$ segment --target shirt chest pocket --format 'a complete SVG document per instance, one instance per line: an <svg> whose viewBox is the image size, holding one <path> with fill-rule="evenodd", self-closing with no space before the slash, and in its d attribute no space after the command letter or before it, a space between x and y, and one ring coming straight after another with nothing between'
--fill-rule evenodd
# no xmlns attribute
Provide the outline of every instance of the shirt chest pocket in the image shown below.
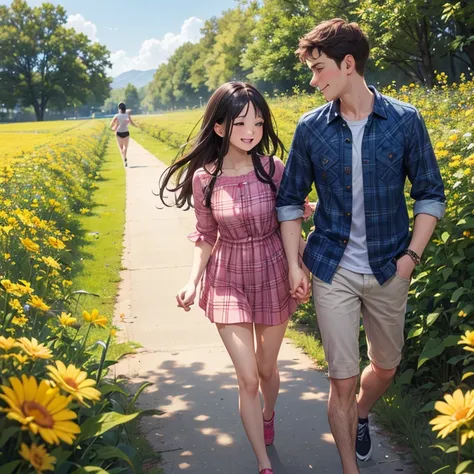
<svg viewBox="0 0 474 474"><path fill-rule="evenodd" d="M404 149L399 146L390 146L388 143L388 146L384 147L376 152L376 171L379 178L385 181L391 181L391 182L404 180L406 174L405 170Z"/></svg>
<svg viewBox="0 0 474 474"><path fill-rule="evenodd" d="M315 179L316 184L325 185L330 185L336 182L339 178L339 174L340 160L336 156L327 154L320 155L314 156L313 155L312 160L314 169Z"/></svg>

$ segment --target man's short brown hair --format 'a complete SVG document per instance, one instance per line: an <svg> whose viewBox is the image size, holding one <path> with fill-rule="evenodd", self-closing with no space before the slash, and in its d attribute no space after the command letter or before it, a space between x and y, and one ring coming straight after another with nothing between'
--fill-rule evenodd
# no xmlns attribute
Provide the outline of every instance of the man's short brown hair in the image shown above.
<svg viewBox="0 0 474 474"><path fill-rule="evenodd" d="M346 55L352 55L356 63L356 70L360 75L364 74L365 67L369 56L369 42L367 37L357 23L351 23L339 18L335 18L321 23L299 40L299 47L295 52L299 57L300 61L304 63L308 59L312 58L313 52L316 48L321 55L323 53L330 58L334 60L339 68L342 61Z"/></svg>

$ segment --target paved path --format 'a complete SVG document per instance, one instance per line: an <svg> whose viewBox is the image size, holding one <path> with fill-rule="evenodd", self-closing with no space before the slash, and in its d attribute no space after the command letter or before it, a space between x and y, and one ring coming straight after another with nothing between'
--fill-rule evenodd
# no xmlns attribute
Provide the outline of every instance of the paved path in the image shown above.
<svg viewBox="0 0 474 474"><path fill-rule="evenodd" d="M197 307L188 313L177 308L174 298L175 291L187 281L192 260L193 246L185 237L194 227L194 214L173 208L157 209L161 203L153 194L165 165L131 139L128 161L125 247L123 261L122 281L117 302L115 320L128 340L138 341L144 348L120 362L116 373L129 377L132 389L145 381L154 383L140 398L142 408L158 408L166 411L164 416L144 419L142 426L157 451L163 451L165 474L187 473L194 474L216 473L237 474L257 474L256 462L238 416L238 394L236 380L231 362L214 327ZM342 473L335 445L327 423L326 408L329 384L324 372L316 370L312 361L285 338L280 354L281 392L278 403L275 445L269 448L275 474ZM373 460L361 466L361 474L387 474L406 471L398 456L385 440L376 435ZM126 316L123 320L118 316L122 313Z"/></svg>

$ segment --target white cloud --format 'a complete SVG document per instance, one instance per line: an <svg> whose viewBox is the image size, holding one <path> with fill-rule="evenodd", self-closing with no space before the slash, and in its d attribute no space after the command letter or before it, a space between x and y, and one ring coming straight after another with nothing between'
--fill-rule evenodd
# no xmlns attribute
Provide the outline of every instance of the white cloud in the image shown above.
<svg viewBox="0 0 474 474"><path fill-rule="evenodd" d="M74 28L78 33L83 33L93 42L98 41L96 36L97 32L97 27L94 23L85 20L83 16L79 14L70 15L67 20L66 27L70 28Z"/></svg>
<svg viewBox="0 0 474 474"><path fill-rule="evenodd" d="M161 40L153 38L144 41L141 46L137 56L130 56L122 49L111 54L111 61L113 65L110 74L114 77L126 71L133 69L143 70L152 69L165 62L173 53L178 47L187 42L197 43L201 36L200 30L205 22L195 17L191 17L184 22L181 28L181 32L177 34L171 33L166 33Z"/></svg>

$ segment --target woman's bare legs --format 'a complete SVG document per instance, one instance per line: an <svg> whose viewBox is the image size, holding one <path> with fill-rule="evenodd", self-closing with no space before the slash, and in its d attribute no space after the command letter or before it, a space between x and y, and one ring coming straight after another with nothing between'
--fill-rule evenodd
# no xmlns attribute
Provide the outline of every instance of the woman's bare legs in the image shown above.
<svg viewBox="0 0 474 474"><path fill-rule="evenodd" d="M256 354L260 385L264 401L263 416L265 420L270 420L273 414L280 387L280 378L277 363L278 355L288 322L275 326L271 326L259 324L255 325L257 348Z"/></svg>
<svg viewBox="0 0 474 474"><path fill-rule="evenodd" d="M264 431L260 400L259 397L259 375L256 354L255 355L253 324L216 324L218 331L231 358L236 372L239 388L239 408L244 428L257 458L259 471L266 468L271 469L271 464L267 454L264 439Z"/></svg>

